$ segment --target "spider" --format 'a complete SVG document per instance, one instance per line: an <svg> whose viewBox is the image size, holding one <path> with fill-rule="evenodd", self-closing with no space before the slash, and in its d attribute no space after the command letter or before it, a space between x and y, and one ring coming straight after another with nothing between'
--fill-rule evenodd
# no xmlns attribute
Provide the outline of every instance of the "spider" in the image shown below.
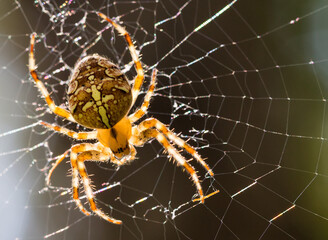
<svg viewBox="0 0 328 240"><path fill-rule="evenodd" d="M129 115L129 111L134 104L144 80L144 72L136 50L127 31L120 25L101 13L97 13L99 17L108 22L125 38L137 73L132 88L126 77L117 66L106 58L96 54L86 56L77 62L70 77L67 94L69 111L55 104L46 88L37 75L34 52L36 33L32 33L30 38L29 69L31 75L50 109L54 114L93 130L86 132L75 132L66 128L44 122L39 122L44 126L49 129L66 135L77 140L98 140L94 144L86 142L74 145L57 159L47 175L46 184L50 187L50 178L52 173L69 152L72 171L72 187L73 198L76 204L85 215L91 215L90 211L86 210L79 197L79 181L82 180L84 189L92 212L102 218L114 224L119 224L123 222L109 216L97 207L94 193L91 186L91 181L87 173L84 161L111 162L119 166L126 164L134 160L136 153L135 146L140 147L146 142L154 138L161 144L178 165L182 166L189 174L198 191L199 201L203 203L205 198L199 179L195 170L173 145L186 151L203 166L210 176L214 175L212 171L195 149L168 129L165 125L155 118L147 118L137 125L133 124L145 115L155 88L157 69L152 70L151 82L141 107Z"/></svg>

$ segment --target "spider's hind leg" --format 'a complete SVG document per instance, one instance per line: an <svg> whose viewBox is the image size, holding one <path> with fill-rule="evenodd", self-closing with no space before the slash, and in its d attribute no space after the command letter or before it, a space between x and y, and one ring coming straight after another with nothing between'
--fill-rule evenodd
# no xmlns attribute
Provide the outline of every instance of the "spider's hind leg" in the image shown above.
<svg viewBox="0 0 328 240"><path fill-rule="evenodd" d="M31 35L30 43L29 64L28 63L30 73L33 78L35 82L37 87L38 87L46 101L51 111L59 116L63 117L72 122L76 122L75 121L73 117L70 113L69 111L56 105L50 95L46 88L42 82L38 77L36 70L34 51L35 40L36 32Z"/></svg>
<svg viewBox="0 0 328 240"><path fill-rule="evenodd" d="M112 20L102 13L97 13L100 17L113 25L117 31L125 37L126 42L127 42L131 57L134 62L136 71L137 71L137 75L134 80L134 83L132 91L133 99L133 104L136 99L138 95L144 79L144 73L138 54L129 34L125 29L125 28L120 25Z"/></svg>
<svg viewBox="0 0 328 240"><path fill-rule="evenodd" d="M148 90L144 98L144 102L143 102L142 106L129 116L129 119L132 123L138 120L142 117L143 117L146 112L147 112L151 98L153 95L156 83L157 69L153 69L152 73L151 82Z"/></svg>

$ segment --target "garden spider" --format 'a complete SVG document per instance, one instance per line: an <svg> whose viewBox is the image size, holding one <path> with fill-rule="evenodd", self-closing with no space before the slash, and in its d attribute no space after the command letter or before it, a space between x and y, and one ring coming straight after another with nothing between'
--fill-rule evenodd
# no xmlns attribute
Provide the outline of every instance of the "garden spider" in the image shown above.
<svg viewBox="0 0 328 240"><path fill-rule="evenodd" d="M115 64L97 54L89 55L77 62L70 78L68 93L69 111L55 104L44 85L37 76L34 53L35 33L31 35L30 43L29 66L30 73L52 112L72 122L76 122L83 126L95 130L88 132L75 132L59 126L49 124L45 122L39 122L50 129L80 140L95 139L99 141L95 144L87 143L81 143L73 146L58 158L49 171L46 182L49 186L52 173L58 165L70 151L70 159L72 170L72 178L73 198L80 210L86 215L90 215L89 211L85 209L79 198L79 179L82 179L86 196L89 202L92 212L104 219L115 224L119 224L123 222L110 217L96 206L90 180L86 171L84 161L96 161L105 162L109 160L116 165L123 165L133 160L136 154L135 146L141 146L149 140L155 138L160 142L174 160L188 172L198 191L199 201L204 202L205 197L198 177L194 169L171 143L176 145L190 154L205 168L209 175L213 176L213 172L197 152L193 148L167 128L164 124L154 118L149 118L136 125L131 125L146 114L155 87L157 70L153 69L150 86L142 104L135 112L127 116L138 95L144 79L144 72L137 53L130 36L124 28L101 13L97 13L100 17L113 25L119 33L123 35L126 41L137 72L132 89L129 84L126 77Z"/></svg>

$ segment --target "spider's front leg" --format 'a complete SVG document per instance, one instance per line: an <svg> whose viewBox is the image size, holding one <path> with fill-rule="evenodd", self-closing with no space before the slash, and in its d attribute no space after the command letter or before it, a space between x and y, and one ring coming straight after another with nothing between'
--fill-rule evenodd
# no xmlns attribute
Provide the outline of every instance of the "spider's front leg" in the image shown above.
<svg viewBox="0 0 328 240"><path fill-rule="evenodd" d="M44 126L53 131L55 131L66 135L70 137L75 139L80 140L96 139L97 137L97 131L85 132L78 132L72 131L66 128L60 126L54 125L41 121L39 123ZM54 171L58 165L59 165L69 152L71 150L67 150L62 155L58 156L56 161L53 165L51 169L50 169L46 178L46 183L50 188L50 183L51 177Z"/></svg>
<svg viewBox="0 0 328 240"><path fill-rule="evenodd" d="M185 150L197 160L203 167L208 173L210 176L214 176L214 174L211 169L194 148L188 144L182 139L176 135L166 127L163 123L158 120L154 118L150 118L145 120L138 125L138 129L141 131L146 130L151 128L155 128L165 135L168 139L181 148Z"/></svg>
<svg viewBox="0 0 328 240"><path fill-rule="evenodd" d="M164 135L159 130L155 129L147 129L140 132L137 128L142 124L142 122L138 127L134 127L133 130L133 135L130 139L131 143L137 146L141 146L147 141L153 138L157 139L174 159L176 160L177 164L183 167L187 170L193 181L197 188L200 199L201 202L204 203L204 196L200 181L195 170L177 150L172 146Z"/></svg>
<svg viewBox="0 0 328 240"><path fill-rule="evenodd" d="M112 218L98 208L97 209L96 203L94 199L94 194L92 190L91 183L90 179L87 173L84 161L99 161L106 162L110 158L114 158L110 152L105 152L100 150L105 150L98 144L81 143L72 147L71 152L72 179L73 191L73 198L80 209L84 214L89 215L90 213L85 209L80 200L78 191L79 183L79 173L81 177L83 182L85 192L89 202L91 210L96 214L102 218L112 223L121 225L122 221Z"/></svg>

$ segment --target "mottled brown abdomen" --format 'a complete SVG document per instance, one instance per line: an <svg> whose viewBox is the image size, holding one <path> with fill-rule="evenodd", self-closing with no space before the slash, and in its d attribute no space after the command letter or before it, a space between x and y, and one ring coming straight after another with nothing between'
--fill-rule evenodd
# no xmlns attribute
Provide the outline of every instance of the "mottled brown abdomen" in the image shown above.
<svg viewBox="0 0 328 240"><path fill-rule="evenodd" d="M118 67L107 59L96 54L87 56L78 62L71 77L69 85L68 93L69 109L75 120L80 124L89 128L107 129L112 127L122 119L129 112L132 102L132 97L131 88L126 77L118 68Z"/></svg>

